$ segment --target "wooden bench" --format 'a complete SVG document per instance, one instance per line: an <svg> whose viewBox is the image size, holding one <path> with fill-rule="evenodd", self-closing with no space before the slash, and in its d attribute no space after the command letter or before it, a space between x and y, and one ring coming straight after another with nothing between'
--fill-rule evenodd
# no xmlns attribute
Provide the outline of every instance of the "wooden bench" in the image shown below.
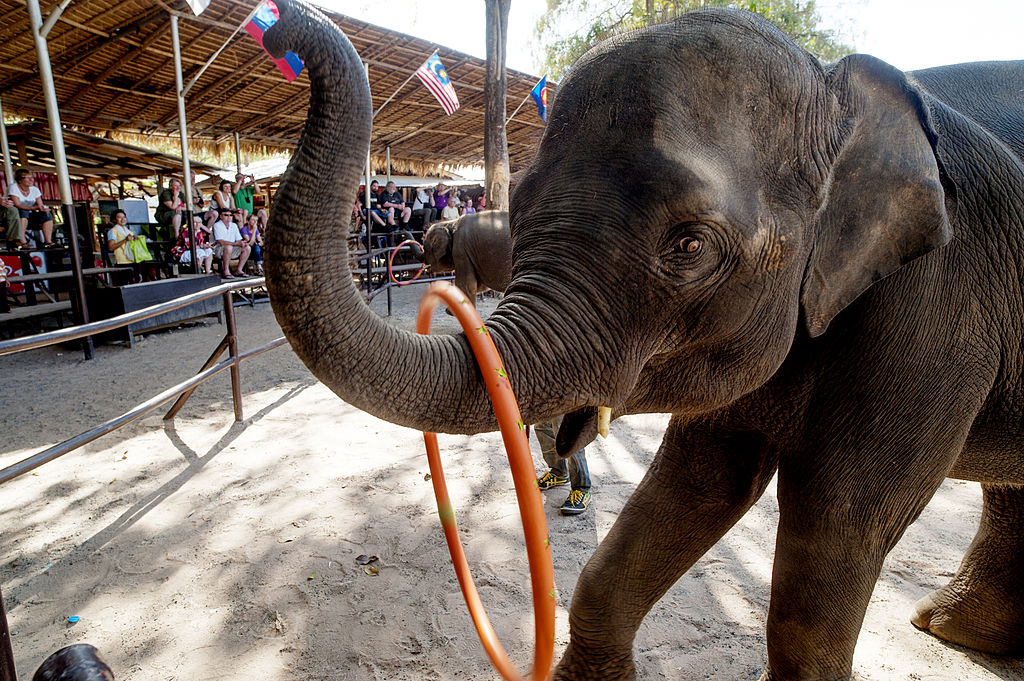
<svg viewBox="0 0 1024 681"><path fill-rule="evenodd" d="M72 306L70 301L60 301L56 302L12 308L10 312L4 313L0 313L0 324L42 316L53 314L59 314L65 311L71 310Z"/></svg>

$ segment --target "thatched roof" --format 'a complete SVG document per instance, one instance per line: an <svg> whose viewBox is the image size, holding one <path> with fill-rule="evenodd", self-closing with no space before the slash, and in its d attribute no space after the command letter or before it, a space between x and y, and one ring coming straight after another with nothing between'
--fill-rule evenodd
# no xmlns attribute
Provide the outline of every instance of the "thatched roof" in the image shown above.
<svg viewBox="0 0 1024 681"><path fill-rule="evenodd" d="M178 12L185 84L189 82L253 9L256 0L214 0L200 17L193 16L182 0L93 0L70 3L47 37L63 124L98 134L127 135L135 143L160 137L177 138L178 126L169 11ZM394 171L427 175L445 166L482 164L485 61L429 42L337 14L332 14L368 65L375 110L436 48L458 93L462 108L448 117L430 92L414 77L375 119L371 151L381 169L386 147L390 146ZM186 107L191 146L231 148L237 131L245 150L291 148L297 140L308 103L308 79L305 73L289 84L254 40L244 30L239 32L187 94ZM5 114L42 119L45 114L36 58L24 0L0 0L0 89ZM529 102L507 127L511 170L523 168L532 156L544 126ZM508 72L508 114L517 106L539 78L512 70Z"/></svg>
<svg viewBox="0 0 1024 681"><path fill-rule="evenodd" d="M182 167L181 157L162 153L73 130L63 130L65 152L70 175L84 178L145 178L160 175L180 175ZM7 133L14 164L35 171L52 171L55 166L48 123L37 121L32 121L8 126ZM201 174L213 174L227 171L217 166L193 161L191 168Z"/></svg>

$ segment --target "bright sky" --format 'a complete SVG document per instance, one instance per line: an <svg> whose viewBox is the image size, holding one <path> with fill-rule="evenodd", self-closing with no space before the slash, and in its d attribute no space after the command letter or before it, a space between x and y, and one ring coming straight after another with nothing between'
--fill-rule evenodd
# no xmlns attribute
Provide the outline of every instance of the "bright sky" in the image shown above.
<svg viewBox="0 0 1024 681"><path fill-rule="evenodd" d="M827 27L841 29L858 50L878 57L904 70L968 61L1014 59L1024 59L1024 3L1019 0L818 0L817 5ZM412 35L482 58L486 57L484 0L470 0L462 2L425 2L417 0L315 0L323 5L341 13ZM509 68L540 75L540 48L535 43L533 31L537 19L546 8L546 0L512 0L510 8L507 64Z"/></svg>

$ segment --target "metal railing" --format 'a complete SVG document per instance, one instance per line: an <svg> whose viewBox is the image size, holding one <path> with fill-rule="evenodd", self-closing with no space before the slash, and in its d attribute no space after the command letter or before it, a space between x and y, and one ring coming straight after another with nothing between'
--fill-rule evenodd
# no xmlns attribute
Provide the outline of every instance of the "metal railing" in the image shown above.
<svg viewBox="0 0 1024 681"><path fill-rule="evenodd" d="M282 336L262 346L239 354L232 293L238 290L256 288L265 284L265 280L261 277L238 282L228 283L170 301L101 321L22 338L0 341L0 356L12 354L87 337L119 328L219 296L223 298L226 329L226 335L196 375L164 391L121 415L78 435L0 470L0 485L82 446L155 410L165 403L178 397L163 419L172 419L199 385L225 370L230 370L235 421L243 421L240 378L240 362L285 344L287 340ZM11 638L2 596L0 591L0 681L17 681ZM218 361L226 349L229 357L222 361Z"/></svg>
<svg viewBox="0 0 1024 681"><path fill-rule="evenodd" d="M226 335L196 375L164 391L126 412L95 427L0 470L0 484L7 482L148 414L173 399L178 398L163 419L172 419L199 385L226 370L230 371L235 421L243 421L240 369L241 362L285 344L287 340L282 336L262 346L239 354L232 291L263 286L266 281L261 277L221 285L109 319L22 338L0 341L0 356L67 342L113 330L203 301L220 296L224 302ZM226 349L228 353L228 359L218 361Z"/></svg>

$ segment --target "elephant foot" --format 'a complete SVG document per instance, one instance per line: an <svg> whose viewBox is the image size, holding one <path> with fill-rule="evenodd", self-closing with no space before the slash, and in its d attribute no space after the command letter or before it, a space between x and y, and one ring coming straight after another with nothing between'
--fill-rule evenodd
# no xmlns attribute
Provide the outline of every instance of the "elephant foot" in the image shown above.
<svg viewBox="0 0 1024 681"><path fill-rule="evenodd" d="M554 672L552 681L634 681L636 677L635 669L631 653L627 653L624 657L618 657L577 652L576 648L570 643Z"/></svg>
<svg viewBox="0 0 1024 681"><path fill-rule="evenodd" d="M915 604L915 613L911 620L913 625L946 641L986 653L1001 655L1012 654L1024 650L1024 621L1004 598L988 598L974 593L960 594L948 586L924 597Z"/></svg>

